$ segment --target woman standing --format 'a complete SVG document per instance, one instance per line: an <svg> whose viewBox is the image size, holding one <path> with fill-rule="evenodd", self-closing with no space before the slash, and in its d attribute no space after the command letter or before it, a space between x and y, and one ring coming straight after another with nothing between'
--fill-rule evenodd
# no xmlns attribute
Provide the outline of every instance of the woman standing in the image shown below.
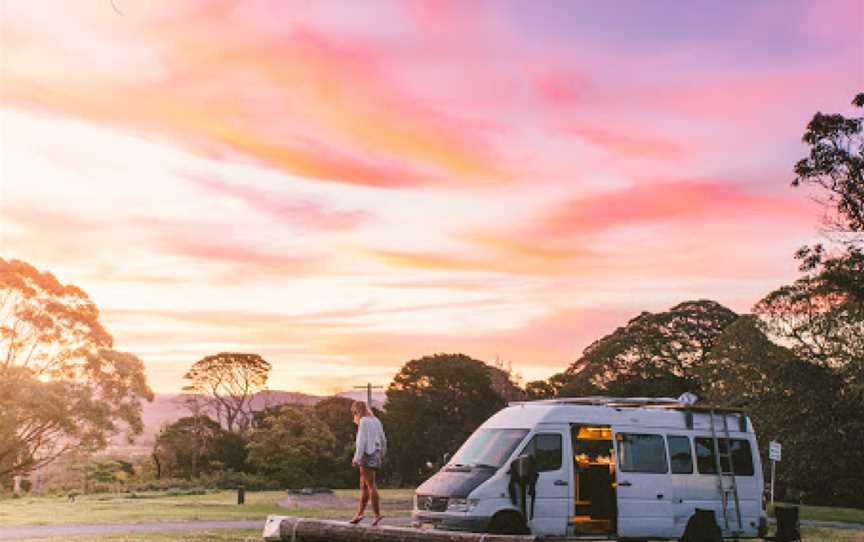
<svg viewBox="0 0 864 542"><path fill-rule="evenodd" d="M376 484L376 475L382 464L386 453L387 441L381 422L364 402L356 401L351 406L353 418L358 427L355 450L352 462L353 466L359 469L360 479L361 498L357 512L349 523L356 524L363 520L366 506L370 499L375 516L371 525L376 527L382 519L379 495Z"/></svg>

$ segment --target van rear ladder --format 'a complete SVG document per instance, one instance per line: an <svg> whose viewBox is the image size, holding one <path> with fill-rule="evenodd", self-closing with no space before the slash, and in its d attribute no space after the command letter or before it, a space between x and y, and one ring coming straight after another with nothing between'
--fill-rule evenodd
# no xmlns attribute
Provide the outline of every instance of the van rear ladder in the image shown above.
<svg viewBox="0 0 864 542"><path fill-rule="evenodd" d="M715 457L715 467L717 475L718 487L721 499L725 531L733 535L743 534L743 528L737 484L732 455L732 442L726 413L720 413L723 421L723 436L726 442L726 452L721 454L717 432L715 428L715 414L713 409L709 411L710 425ZM736 531L731 531L728 507L731 495L738 527ZM723 470L722 459L726 459L729 468L728 472Z"/></svg>

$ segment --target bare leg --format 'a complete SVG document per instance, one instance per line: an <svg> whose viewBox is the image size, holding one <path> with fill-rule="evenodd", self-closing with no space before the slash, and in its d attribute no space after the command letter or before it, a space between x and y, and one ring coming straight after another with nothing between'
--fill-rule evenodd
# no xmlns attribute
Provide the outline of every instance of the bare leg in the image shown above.
<svg viewBox="0 0 864 542"><path fill-rule="evenodd" d="M365 476L374 514L375 514L375 519L372 524L374 526L378 524L382 517L380 509L380 499L376 481L376 471L373 469L363 469L366 471Z"/></svg>
<svg viewBox="0 0 864 542"><path fill-rule="evenodd" d="M359 523L363 519L366 506L369 500L370 494L363 472L363 466L360 469L360 485L361 495L358 510L351 522L354 523Z"/></svg>

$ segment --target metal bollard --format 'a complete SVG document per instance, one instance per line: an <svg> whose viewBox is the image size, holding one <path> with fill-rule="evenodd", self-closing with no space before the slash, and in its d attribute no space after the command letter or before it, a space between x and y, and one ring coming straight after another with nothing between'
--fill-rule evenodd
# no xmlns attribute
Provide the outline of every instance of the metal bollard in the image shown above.
<svg viewBox="0 0 864 542"><path fill-rule="evenodd" d="M243 486L239 486L238 488L237 499L237 505L241 505L245 504L245 487Z"/></svg>

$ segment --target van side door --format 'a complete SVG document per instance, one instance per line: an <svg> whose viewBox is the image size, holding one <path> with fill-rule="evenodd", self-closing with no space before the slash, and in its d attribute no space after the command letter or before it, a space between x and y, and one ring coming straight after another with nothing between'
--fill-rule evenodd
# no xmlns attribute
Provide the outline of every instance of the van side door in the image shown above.
<svg viewBox="0 0 864 542"><path fill-rule="evenodd" d="M618 537L627 538L675 537L673 503L674 497L670 474L664 434L640 428L614 430L614 443L616 451L616 489L618 508Z"/></svg>
<svg viewBox="0 0 864 542"><path fill-rule="evenodd" d="M538 474L535 490L535 497L532 518L530 497L527 504L528 524L533 534L549 536L563 536L566 532L572 505L572 464L569 438L570 434L569 427L546 427L539 428L519 455L531 455L535 458Z"/></svg>

